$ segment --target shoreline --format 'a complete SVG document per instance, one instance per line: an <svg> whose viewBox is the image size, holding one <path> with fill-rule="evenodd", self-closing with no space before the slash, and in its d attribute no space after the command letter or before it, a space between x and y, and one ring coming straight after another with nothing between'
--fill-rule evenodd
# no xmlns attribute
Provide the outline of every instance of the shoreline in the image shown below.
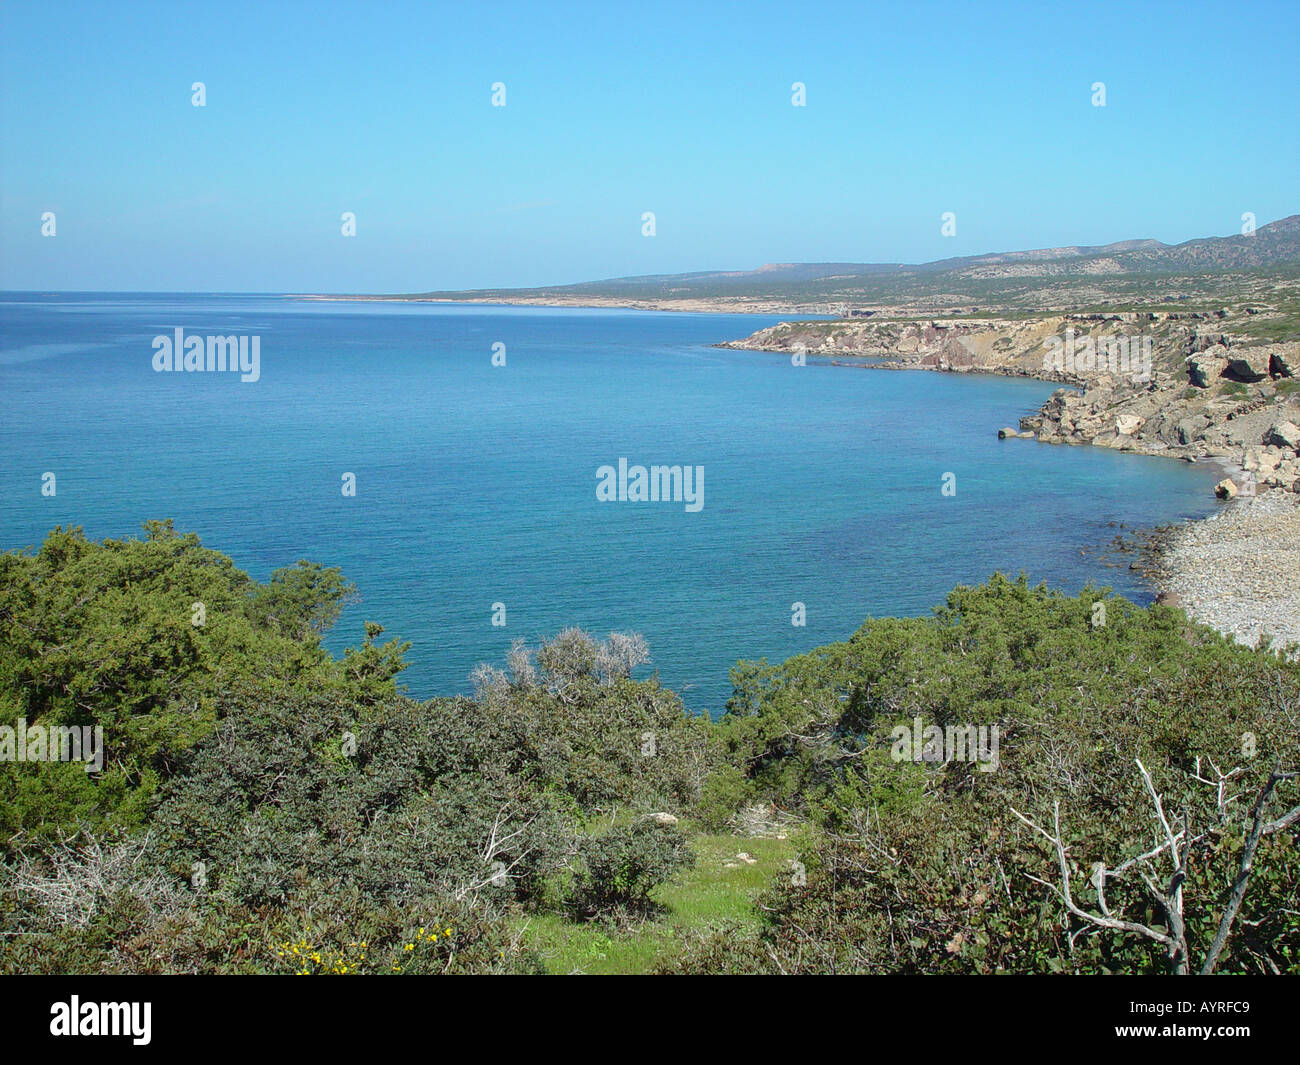
<svg viewBox="0 0 1300 1065"><path fill-rule="evenodd" d="M1231 500L1215 515L1163 527L1156 531L1152 570L1147 576L1159 590L1157 601L1183 610L1191 618L1244 645L1254 647L1262 635L1275 651L1300 642L1300 498L1291 492L1273 491Z"/></svg>
<svg viewBox="0 0 1300 1065"><path fill-rule="evenodd" d="M755 301L736 304L723 301L691 298L671 299L645 299L606 297L473 297L295 294L283 294L283 298L308 302L352 302L413 303L566 309L590 309L733 315L796 316L802 319L834 318L835 314L824 305L793 304L776 301Z"/></svg>
<svg viewBox="0 0 1300 1065"><path fill-rule="evenodd" d="M1190 618L1239 643L1253 648L1263 634L1276 651L1300 640L1300 496L1274 487L1253 496L1237 496L1226 501L1218 511L1204 517L1134 530L1145 545L1139 550L1145 564L1137 568L1155 603L1180 608ZM1018 367L921 365L907 360L846 361L810 351L808 358L824 365L871 370L920 371L1032 379L1085 391L1088 382L1059 373L1043 377ZM1208 455L1190 460L1217 468L1216 477L1238 482L1246 472L1240 462L1227 455ZM1187 461L1187 455L1134 450L1128 453ZM738 349L733 342L715 347L789 354L769 348Z"/></svg>
<svg viewBox="0 0 1300 1065"><path fill-rule="evenodd" d="M1138 531L1149 542L1140 574L1157 603L1179 607L1191 618L1242 644L1254 647L1261 634L1267 634L1276 648L1300 641L1300 495L1273 488L1256 496L1231 498L1216 514ZM399 302L463 304L570 309L656 310L671 313L761 314L809 315L824 310L786 305L732 306L697 300L534 299L297 295L288 298L316 302ZM843 352L807 351L807 357L822 365L871 370L922 371L1029 379L1085 393L1089 386L1088 379L1056 370L1040 372L1013 365L981 365L923 364L917 361ZM1134 454L1212 464L1224 479L1238 481L1244 472L1241 462L1222 454L1188 455L1172 448L1166 451L1119 447ZM789 355L789 350L774 346L744 346L742 340L714 343L715 348ZM1065 443L1030 431L1018 434L1048 443Z"/></svg>
<svg viewBox="0 0 1300 1065"><path fill-rule="evenodd" d="M805 357L810 362L849 369L856 369L942 373L963 376L996 376L1038 381L1063 387L1084 390L1089 385L1085 378L1056 370L1036 371L1014 366L976 366L962 367L949 365L925 364L909 360L870 355L841 354L858 361L847 361L822 352L807 352ZM709 346L720 349L790 355L790 351L768 347L740 348L736 342L720 342Z"/></svg>

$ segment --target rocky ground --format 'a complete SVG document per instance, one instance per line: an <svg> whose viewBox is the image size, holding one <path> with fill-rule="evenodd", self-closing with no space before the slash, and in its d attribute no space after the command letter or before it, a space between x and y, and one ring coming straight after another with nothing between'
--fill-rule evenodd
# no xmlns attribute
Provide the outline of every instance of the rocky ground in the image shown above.
<svg viewBox="0 0 1300 1065"><path fill-rule="evenodd" d="M1236 499L1218 514L1203 521L1190 522L1171 529L1158 553L1154 579L1164 602L1181 607L1194 618L1252 647L1263 634L1276 648L1300 641L1300 500L1292 493L1266 492L1254 497Z"/></svg>
<svg viewBox="0 0 1300 1065"><path fill-rule="evenodd" d="M1194 460L1220 458L1240 466L1241 475L1220 482L1219 493L1229 498L1252 488L1300 491L1300 343L1239 345L1224 333L1194 328L1181 338L1166 338L1147 381L1100 371L1082 382L1082 388L1057 390L1037 414L1021 419L1020 433L1048 443L1082 444Z"/></svg>

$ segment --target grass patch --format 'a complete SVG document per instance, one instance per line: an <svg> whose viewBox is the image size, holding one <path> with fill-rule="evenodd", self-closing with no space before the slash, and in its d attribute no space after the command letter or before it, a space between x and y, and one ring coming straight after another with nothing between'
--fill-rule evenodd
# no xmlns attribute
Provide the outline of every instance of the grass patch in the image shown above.
<svg viewBox="0 0 1300 1065"><path fill-rule="evenodd" d="M1262 314L1246 320L1237 326L1242 332L1261 342L1274 343L1288 342L1300 340L1300 301L1291 300L1281 303L1277 314Z"/></svg>
<svg viewBox="0 0 1300 1065"><path fill-rule="evenodd" d="M680 939L687 934L701 933L724 924L758 922L752 901L775 877L790 872L789 862L796 854L793 840L703 834L691 836L691 844L697 859L696 867L683 873L676 882L656 888L651 897L662 907L660 915L631 931L618 931L605 924L577 922L555 914L535 915L527 920L523 942L540 953L552 974L641 974L649 972L662 952L678 952ZM756 861L752 865L737 859L738 852L746 852Z"/></svg>

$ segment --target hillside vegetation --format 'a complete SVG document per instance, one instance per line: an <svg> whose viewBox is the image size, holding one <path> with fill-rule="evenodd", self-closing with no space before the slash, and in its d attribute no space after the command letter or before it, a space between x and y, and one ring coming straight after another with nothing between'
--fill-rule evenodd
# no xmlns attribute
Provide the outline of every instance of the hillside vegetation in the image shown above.
<svg viewBox="0 0 1300 1065"><path fill-rule="evenodd" d="M1169 607L1139 608L1100 589L1070 597L996 574L983 587L957 588L930 618L869 620L847 640L780 663L740 662L733 671L734 696L719 721L692 717L646 668L647 648L638 637L565 631L535 647L518 642L474 674L474 696L414 701L399 688L406 645L369 623L364 644L335 659L320 644L352 590L339 571L304 562L257 582L197 539L158 521L138 540L87 541L79 530L56 529L36 552L0 555L0 725L101 725L107 757L98 774L70 762L0 760L0 971L73 973L1056 972L1300 973L1300 666L1276 654L1236 646ZM952 739L984 728L994 746L953 750ZM902 743L898 730L918 727L938 744Z"/></svg>
<svg viewBox="0 0 1300 1065"><path fill-rule="evenodd" d="M1300 297L1300 215L1292 215L1231 236L1200 238L1173 245L1150 239L1127 240L1096 247L1075 246L948 258L924 264L876 263L770 263L757 269L637 276L538 288L443 291L375 298L457 300L546 304L607 305L793 313L836 313L867 309L890 314L1065 311L1088 312L1122 307L1211 309L1243 301L1265 302Z"/></svg>

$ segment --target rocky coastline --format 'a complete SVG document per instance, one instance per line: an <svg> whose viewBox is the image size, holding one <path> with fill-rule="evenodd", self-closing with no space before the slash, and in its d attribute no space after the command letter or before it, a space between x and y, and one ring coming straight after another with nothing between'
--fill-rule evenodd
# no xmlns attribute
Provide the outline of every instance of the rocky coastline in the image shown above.
<svg viewBox="0 0 1300 1065"><path fill-rule="evenodd" d="M1277 648L1300 642L1300 341L1262 341L1249 330L1254 310L1181 313L1049 314L1025 317L784 323L719 347L771 351L863 367L1027 376L1063 384L1036 412L1021 419L1018 426L990 427L1002 439L1033 439L1040 443L1098 447L1220 465L1224 474L1214 491L1228 503L1214 516L1148 533L1143 570L1163 601L1242 643L1254 645L1260 638Z"/></svg>
<svg viewBox="0 0 1300 1065"><path fill-rule="evenodd" d="M1238 329L1252 313L1225 311L1170 313L1052 314L1014 318L967 318L783 323L718 347L782 352L870 368L986 373L1030 377L1063 385L1034 413L1021 419L1018 428L992 427L1004 438L1033 438L1042 443L1096 446L1194 461L1218 459L1239 468L1240 475L1221 491L1229 498L1243 491L1276 489L1300 491L1300 340L1262 344Z"/></svg>

